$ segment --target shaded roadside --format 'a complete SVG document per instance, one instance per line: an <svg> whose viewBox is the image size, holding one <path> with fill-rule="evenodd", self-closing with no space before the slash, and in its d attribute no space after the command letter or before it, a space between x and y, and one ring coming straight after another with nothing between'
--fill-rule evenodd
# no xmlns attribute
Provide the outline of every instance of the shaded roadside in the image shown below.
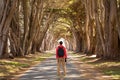
<svg viewBox="0 0 120 80"><path fill-rule="evenodd" d="M79 54L81 55L75 55L77 56L74 55L75 58L72 58L71 62L76 66L78 70L81 74L80 75L81 77L86 79L87 80L113 80L111 76L108 76L101 73L100 70L99 70L94 66L89 64L84 61L83 62L82 59L83 57L83 60L87 59L84 57L87 55L83 54ZM97 58L92 58L94 60ZM90 57L90 59L91 59L91 58ZM87 61L88 60L86 60L86 61Z"/></svg>

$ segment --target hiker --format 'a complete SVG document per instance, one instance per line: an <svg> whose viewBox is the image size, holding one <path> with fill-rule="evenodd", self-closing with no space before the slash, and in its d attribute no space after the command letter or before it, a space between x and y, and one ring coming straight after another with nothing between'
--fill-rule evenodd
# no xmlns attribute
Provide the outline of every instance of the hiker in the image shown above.
<svg viewBox="0 0 120 80"><path fill-rule="evenodd" d="M56 53L57 65L57 74L60 75L61 73L60 72L60 68L62 68L64 73L64 77L66 74L66 62L67 56L66 49L62 44L64 43L61 41L60 40L59 45L56 49Z"/></svg>

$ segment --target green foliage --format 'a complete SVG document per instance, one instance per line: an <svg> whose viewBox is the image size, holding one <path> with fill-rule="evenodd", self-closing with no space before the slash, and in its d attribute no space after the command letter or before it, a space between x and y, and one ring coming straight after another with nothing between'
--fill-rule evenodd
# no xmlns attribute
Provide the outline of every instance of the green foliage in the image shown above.
<svg viewBox="0 0 120 80"><path fill-rule="evenodd" d="M56 22L55 22L53 27L51 28L50 29L50 30L53 34L56 39L57 39L61 37L67 37L65 36L71 37L72 35L72 33L70 31L70 24L69 26L70 22L69 23L68 19L61 17L59 18L58 18Z"/></svg>
<svg viewBox="0 0 120 80"><path fill-rule="evenodd" d="M112 61L110 60L111 61L107 60L97 59L99 58L89 56L81 55L81 58L80 56L79 60L85 63L93 66L98 70L105 75L111 76L112 78L110 79L116 80L120 80L120 61ZM73 55L79 55L81 54L74 54L76 53L72 54Z"/></svg>
<svg viewBox="0 0 120 80"><path fill-rule="evenodd" d="M120 79L120 62L114 62L116 61L113 62L109 61L111 62L107 61L104 61L106 62L98 63L94 63L94 65L102 71L105 75L109 75L113 77L113 79Z"/></svg>
<svg viewBox="0 0 120 80"><path fill-rule="evenodd" d="M46 58L41 58L41 57L35 60L36 61L42 61Z"/></svg>
<svg viewBox="0 0 120 80"><path fill-rule="evenodd" d="M17 66L22 67L28 67L29 65L28 64L24 64L19 62L11 61L6 61L8 62L4 61L6 62L0 62L1 65L5 65L19 67Z"/></svg>
<svg viewBox="0 0 120 80"><path fill-rule="evenodd" d="M114 78L112 79L120 79L120 68L112 67L110 68L105 68L107 69L103 70L104 74L109 75L110 75Z"/></svg>
<svg viewBox="0 0 120 80"><path fill-rule="evenodd" d="M55 19L53 30L50 31L52 31L54 36L55 36L56 39L60 37L72 37L72 34L70 30L71 30L72 24L76 24L79 23L80 25L75 26L75 27L78 31L81 24L83 26L85 23L85 7L82 2L82 0L70 0L67 2L65 3L69 5L70 6L63 8L65 7L59 8L55 8L57 7L53 8L54 15L55 13L58 17L56 21ZM77 21L78 20L80 21Z"/></svg>
<svg viewBox="0 0 120 80"><path fill-rule="evenodd" d="M69 4L73 4L74 2L74 0L70 0L69 3Z"/></svg>
<svg viewBox="0 0 120 80"><path fill-rule="evenodd" d="M96 67L98 70L99 68L99 72L100 71L106 75L112 76L113 79L118 79L119 80L120 78L120 62L112 61L114 62L110 61L99 60L95 58L84 57L82 58L81 59L81 60Z"/></svg>
<svg viewBox="0 0 120 80"><path fill-rule="evenodd" d="M54 54L49 53L45 53L44 55L39 57L34 60L35 61L42 61L48 58Z"/></svg>
<svg viewBox="0 0 120 80"><path fill-rule="evenodd" d="M54 54L48 53L41 54L39 53L36 55L30 55L23 58L16 58L13 60L0 60L0 80L1 80L1 77L6 76L4 77L9 76L13 77L13 74L15 74L15 75L19 73L20 71L20 74L23 70L24 71L30 67L38 63L39 63L49 57L53 55Z"/></svg>

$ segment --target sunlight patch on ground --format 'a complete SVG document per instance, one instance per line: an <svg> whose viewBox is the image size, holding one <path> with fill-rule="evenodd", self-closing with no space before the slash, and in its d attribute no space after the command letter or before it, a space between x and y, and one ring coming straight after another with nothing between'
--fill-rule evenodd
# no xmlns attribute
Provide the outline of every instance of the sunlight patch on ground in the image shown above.
<svg viewBox="0 0 120 80"><path fill-rule="evenodd" d="M101 76L107 78L107 77L111 77L110 76L104 75L105 76Z"/></svg>
<svg viewBox="0 0 120 80"><path fill-rule="evenodd" d="M72 75L68 75L65 77L73 78L80 77L80 75L78 74L70 74Z"/></svg>
<svg viewBox="0 0 120 80"><path fill-rule="evenodd" d="M26 70L31 66L32 66L40 62L41 61L46 60L44 59L48 58L54 54L46 53L36 53L36 55L33 55L31 54L27 56L19 58L11 59L6 59L0 60L0 77L1 75L0 80L1 80L2 75L3 76L6 76L5 79L7 80L7 76L9 76L13 77L11 76L18 76L15 74L18 74L25 71Z"/></svg>
<svg viewBox="0 0 120 80"><path fill-rule="evenodd" d="M93 55L89 57L94 58L97 57L95 56L97 55Z"/></svg>
<svg viewBox="0 0 120 80"><path fill-rule="evenodd" d="M1 73L0 72L0 77L3 76L5 76L5 74Z"/></svg>

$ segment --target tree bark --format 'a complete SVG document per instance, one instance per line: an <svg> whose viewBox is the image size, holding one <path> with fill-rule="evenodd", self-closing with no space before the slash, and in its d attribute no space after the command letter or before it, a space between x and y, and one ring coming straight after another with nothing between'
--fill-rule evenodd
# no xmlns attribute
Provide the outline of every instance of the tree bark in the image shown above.
<svg viewBox="0 0 120 80"><path fill-rule="evenodd" d="M13 15L16 10L17 1L19 0L12 1L12 4L11 1L7 0L7 3L5 0L1 1L4 3L0 5L2 5L4 6L0 8L3 10L2 14L3 12L3 17L1 17L0 28L0 33L1 31L0 35L1 39L0 37L0 46L1 44L0 49L0 56L3 54L5 45L6 39L8 36L9 25L10 25ZM11 2L11 7L10 5ZM10 9L10 10L9 11L9 9Z"/></svg>

